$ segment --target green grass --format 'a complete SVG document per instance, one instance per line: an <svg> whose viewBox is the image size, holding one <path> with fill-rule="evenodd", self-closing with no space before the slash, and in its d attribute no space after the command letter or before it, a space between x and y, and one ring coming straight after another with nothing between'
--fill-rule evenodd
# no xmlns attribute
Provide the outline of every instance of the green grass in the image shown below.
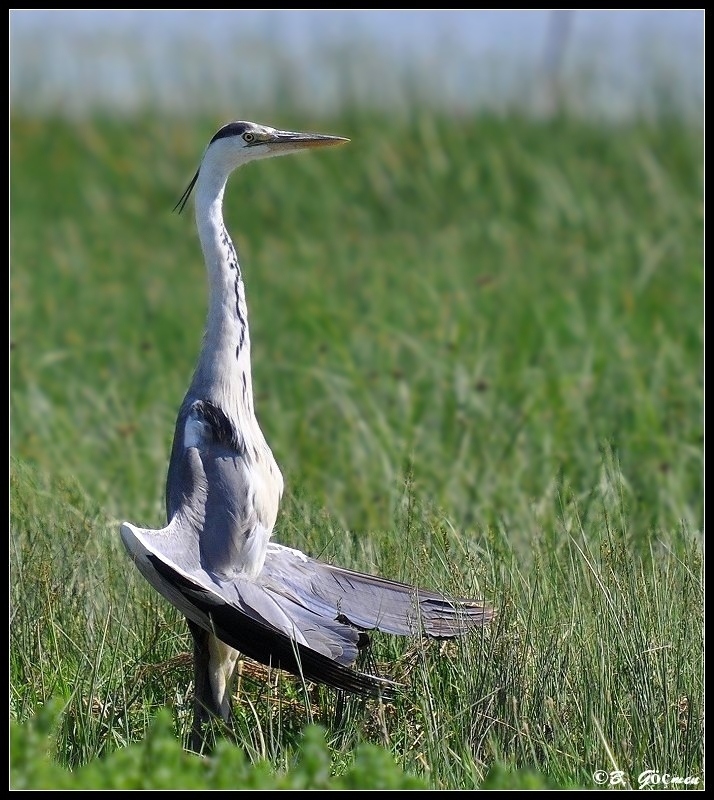
<svg viewBox="0 0 714 800"><path fill-rule="evenodd" d="M334 775L347 774L355 748L364 742L384 746L403 769L439 788L478 788L496 771L536 770L553 785L593 787L592 771L622 769L634 785L642 769L703 778L702 550L703 522L703 172L701 131L667 117L613 126L570 119L435 115L415 109L412 119L353 113L322 121L286 115L260 121L348 136L348 147L248 166L231 179L225 213L241 257L250 306L257 413L288 484L275 535L279 541L354 568L489 599L500 612L496 624L465 641L450 645L375 637L368 664L406 683L405 695L386 708L246 670L237 696L234 735L249 759L287 770L309 722L325 727ZM163 486L175 416L197 356L206 308L204 269L191 214L170 214L219 120L169 121L148 115L124 120L11 119L11 718L23 724L54 696L65 703L52 751L59 764L76 769L144 737L156 710L170 705L176 737L182 742L190 726L190 645L184 621L133 570L119 541L118 520L154 526L163 524Z"/></svg>

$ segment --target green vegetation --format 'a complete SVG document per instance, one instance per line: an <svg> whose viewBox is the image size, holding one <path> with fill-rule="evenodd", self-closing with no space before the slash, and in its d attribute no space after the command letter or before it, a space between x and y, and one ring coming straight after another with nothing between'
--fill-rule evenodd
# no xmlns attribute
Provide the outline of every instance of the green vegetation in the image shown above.
<svg viewBox="0 0 714 800"><path fill-rule="evenodd" d="M594 786L593 771L623 770L631 784L644 769L703 779L703 185L702 132L670 116L612 126L590 121L434 115L415 108L412 118L350 113L325 121L288 114L261 122L349 136L348 147L247 166L228 185L225 213L244 267L251 316L257 413L288 484L275 538L330 561L493 602L500 615L492 626L462 642L446 644L375 637L366 667L404 682L404 693L389 707L348 697L243 664L232 732L212 760L181 753L190 722L190 644L184 621L131 567L118 536L119 520L154 526L163 524L163 486L174 421L197 354L205 315L205 272L191 214L170 214L210 135L225 119L11 119L11 642L12 786L25 787L355 786L416 787Z"/></svg>

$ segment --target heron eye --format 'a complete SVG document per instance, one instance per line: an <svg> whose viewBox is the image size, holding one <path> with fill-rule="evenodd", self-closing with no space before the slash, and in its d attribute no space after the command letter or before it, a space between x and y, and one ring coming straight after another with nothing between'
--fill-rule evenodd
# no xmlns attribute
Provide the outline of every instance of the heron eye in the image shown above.
<svg viewBox="0 0 714 800"><path fill-rule="evenodd" d="M249 132L244 132L243 137L244 141L248 143L253 143L255 140L255 136L253 133Z"/></svg>

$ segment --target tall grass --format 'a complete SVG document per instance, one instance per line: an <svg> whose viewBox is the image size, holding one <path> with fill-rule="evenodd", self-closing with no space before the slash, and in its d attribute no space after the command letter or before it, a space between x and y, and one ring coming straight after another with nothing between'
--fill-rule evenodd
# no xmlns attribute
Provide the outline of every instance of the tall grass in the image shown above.
<svg viewBox="0 0 714 800"><path fill-rule="evenodd" d="M702 775L702 650L703 234L701 134L672 118L610 126L588 122L432 114L415 109L410 120L352 113L321 122L282 115L264 122L349 136L348 148L244 168L227 187L226 212L246 277L251 318L257 413L288 484L275 537L337 563L490 600L500 612L494 625L468 640L452 645L375 637L368 665L405 682L404 697L382 708L244 665L234 723L236 741L251 756L285 769L305 723L326 725L336 773L363 739L385 745L403 766L441 788L476 788L493 765L536 768L561 785L593 786L592 771L621 769L634 780L644 768L681 775ZM163 484L174 419L198 351L205 312L204 270L192 220L170 214L208 138L223 120L168 121L148 115L124 120L11 119L11 716L24 722L54 695L66 700L57 750L59 763L75 767L142 737L156 709L169 704L179 739L190 726L190 648L184 621L134 572L118 540L119 519L155 526L163 523Z"/></svg>

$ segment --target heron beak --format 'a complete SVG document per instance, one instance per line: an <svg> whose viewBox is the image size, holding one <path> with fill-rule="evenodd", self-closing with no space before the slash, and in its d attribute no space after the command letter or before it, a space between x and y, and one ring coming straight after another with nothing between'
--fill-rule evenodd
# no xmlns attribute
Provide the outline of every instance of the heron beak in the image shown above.
<svg viewBox="0 0 714 800"><path fill-rule="evenodd" d="M338 145L349 142L349 139L342 137L328 135L308 133L303 133L287 131L276 131L260 143L266 145L269 152L274 153L294 151L304 149Z"/></svg>

